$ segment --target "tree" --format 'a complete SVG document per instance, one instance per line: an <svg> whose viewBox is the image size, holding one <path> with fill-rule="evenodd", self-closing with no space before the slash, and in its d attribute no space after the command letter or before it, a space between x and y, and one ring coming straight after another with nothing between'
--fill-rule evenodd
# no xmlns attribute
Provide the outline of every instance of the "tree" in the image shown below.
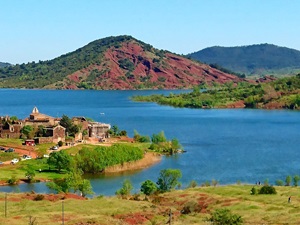
<svg viewBox="0 0 300 225"><path fill-rule="evenodd" d="M18 117L16 116L11 116L10 119L12 121L17 121L18 119Z"/></svg>
<svg viewBox="0 0 300 225"><path fill-rule="evenodd" d="M178 179L182 177L182 174L180 170L178 169L165 169L160 171L160 174L157 182L158 188L159 191L164 192L170 191L176 187L179 183Z"/></svg>
<svg viewBox="0 0 300 225"><path fill-rule="evenodd" d="M32 181L35 175L35 172L33 168L29 167L28 167L26 171L25 176L28 180L30 183Z"/></svg>
<svg viewBox="0 0 300 225"><path fill-rule="evenodd" d="M47 183L47 186L58 193L62 192L67 193L71 191L75 192L79 191L81 196L85 197L88 194L93 194L92 187L89 180L84 179L82 178L82 174L83 173L78 170L71 170L65 178L59 179L55 179L51 182Z"/></svg>
<svg viewBox="0 0 300 225"><path fill-rule="evenodd" d="M60 121L60 125L66 128L66 134L67 132L68 136L70 136L74 137L76 133L78 133L80 130L79 126L74 124L73 123L72 118L71 120L68 116L64 115L63 115Z"/></svg>
<svg viewBox="0 0 300 225"><path fill-rule="evenodd" d="M113 125L109 131L110 134L112 134L112 136L118 136L119 134L119 129L117 125Z"/></svg>
<svg viewBox="0 0 300 225"><path fill-rule="evenodd" d="M277 186L283 186L284 185L284 181L283 181L279 179L277 180L275 181L277 182L275 182Z"/></svg>
<svg viewBox="0 0 300 225"><path fill-rule="evenodd" d="M72 127L73 123L72 125L72 121L67 115L63 115L60 121L60 125L66 128L66 132L69 132L71 127Z"/></svg>
<svg viewBox="0 0 300 225"><path fill-rule="evenodd" d="M130 180L127 179L125 180L124 181L121 189L117 190L115 194L117 195L126 196L130 195L131 191L133 190L133 186Z"/></svg>
<svg viewBox="0 0 300 225"><path fill-rule="evenodd" d="M172 155L175 151L175 153L179 151L178 150L182 148L181 144L179 143L178 139L175 138L171 140L171 145L170 152Z"/></svg>
<svg viewBox="0 0 300 225"><path fill-rule="evenodd" d="M66 153L68 152L61 150L63 151L53 152L51 153L49 159L48 157L47 163L49 166L53 166L58 169L58 172L61 172L62 169L69 170L70 170L71 166L72 160L71 156Z"/></svg>
<svg viewBox="0 0 300 225"><path fill-rule="evenodd" d="M152 143L156 144L164 142L168 141L167 140L165 136L164 131L162 131L157 134L153 134L151 139Z"/></svg>
<svg viewBox="0 0 300 225"><path fill-rule="evenodd" d="M39 125L38 127L35 135L38 137L43 137L45 134L45 130L43 125Z"/></svg>
<svg viewBox="0 0 300 225"><path fill-rule="evenodd" d="M150 141L150 137L148 136L143 136L139 134L135 129L134 131L134 135L133 137L136 142L145 143L151 142Z"/></svg>
<svg viewBox="0 0 300 225"><path fill-rule="evenodd" d="M193 180L189 183L188 188L195 188L197 186L197 182L194 180Z"/></svg>
<svg viewBox="0 0 300 225"><path fill-rule="evenodd" d="M53 190L57 192L58 193L62 193L60 192L67 193L68 193L72 187L71 184L71 183L68 178L68 177L66 178L64 178L60 179L56 178L52 181L54 182L49 182L46 184L48 188Z"/></svg>
<svg viewBox="0 0 300 225"><path fill-rule="evenodd" d="M285 180L286 184L286 186L290 186L291 180L292 182L292 177L289 175L288 175Z"/></svg>
<svg viewBox="0 0 300 225"><path fill-rule="evenodd" d="M81 196L84 197L88 194L92 194L94 193L92 189L92 187L90 181L86 179L82 179L81 183L79 184L78 189L81 193Z"/></svg>
<svg viewBox="0 0 300 225"><path fill-rule="evenodd" d="M94 193L92 189L92 187L89 180L85 179L83 179L82 174L83 174L82 171L78 170L73 170L69 173L67 181L70 181L70 186L74 191L75 192L79 191L81 196L85 197L88 194L92 194Z"/></svg>
<svg viewBox="0 0 300 225"><path fill-rule="evenodd" d="M221 208L223 209L218 209L216 210L212 213L210 218L208 218L208 221L212 223L214 225L238 225L243 224L243 220L242 217L236 214L232 214L230 210L229 209Z"/></svg>
<svg viewBox="0 0 300 225"><path fill-rule="evenodd" d="M154 191L157 191L157 187L155 183L154 182L150 180L147 180L143 182L141 186L141 189L140 189L142 193L144 193L146 195L150 195L156 192Z"/></svg>
<svg viewBox="0 0 300 225"><path fill-rule="evenodd" d="M298 187L296 186L298 186L298 181L299 183L300 179L299 175L295 175L293 178L294 186Z"/></svg>
<svg viewBox="0 0 300 225"><path fill-rule="evenodd" d="M34 129L33 127L29 125L25 125L21 130L21 132L25 137L26 138L33 138L32 135L31 135Z"/></svg>
<svg viewBox="0 0 300 225"><path fill-rule="evenodd" d="M125 130L121 130L119 133L120 136L125 136L126 138L127 134L127 131Z"/></svg>

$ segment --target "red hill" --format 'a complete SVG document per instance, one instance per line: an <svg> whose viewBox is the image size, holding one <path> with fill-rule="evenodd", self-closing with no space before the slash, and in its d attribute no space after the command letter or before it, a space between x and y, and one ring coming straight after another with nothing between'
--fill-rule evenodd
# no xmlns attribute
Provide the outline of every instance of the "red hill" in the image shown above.
<svg viewBox="0 0 300 225"><path fill-rule="evenodd" d="M203 83L210 83L214 82L219 83L232 82L236 83L244 80L236 76L222 72L209 66L163 50L156 49L151 46L129 36L118 36L97 40L73 52L49 61L19 65L12 67L5 68L0 70L0 75L4 78L1 87L14 87L60 89L101 89L105 90L122 89L169 89L188 88Z"/></svg>

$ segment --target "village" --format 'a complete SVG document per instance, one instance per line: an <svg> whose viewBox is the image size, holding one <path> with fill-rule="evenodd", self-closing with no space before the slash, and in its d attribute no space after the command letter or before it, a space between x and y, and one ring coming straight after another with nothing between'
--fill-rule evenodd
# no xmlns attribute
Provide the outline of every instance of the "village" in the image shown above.
<svg viewBox="0 0 300 225"><path fill-rule="evenodd" d="M59 145L65 148L68 146L73 146L77 143L92 143L105 142L109 137L109 131L112 125L108 124L102 123L89 120L82 116L68 118L67 116L63 116L63 118L57 118L44 114L40 113L37 107L34 107L28 118L22 119L18 119L13 116L0 116L0 139L23 139L24 150L20 148L15 150L21 155L26 153L30 150L29 154L33 156L37 155L34 151L33 147L39 144L53 143L52 150L57 150ZM8 145L6 150L3 146L1 151L11 152L15 151L12 147ZM68 132L67 126L71 124L71 125L76 128L72 133ZM68 125L63 126L65 117L70 120Z"/></svg>

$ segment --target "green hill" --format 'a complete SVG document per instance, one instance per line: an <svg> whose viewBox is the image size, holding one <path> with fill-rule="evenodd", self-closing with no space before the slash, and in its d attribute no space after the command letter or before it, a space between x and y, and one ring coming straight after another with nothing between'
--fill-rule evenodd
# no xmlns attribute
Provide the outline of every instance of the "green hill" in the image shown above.
<svg viewBox="0 0 300 225"><path fill-rule="evenodd" d="M0 62L0 68L10 66L12 64L8 63Z"/></svg>
<svg viewBox="0 0 300 225"><path fill-rule="evenodd" d="M36 88L59 89L104 89L108 90L117 89L169 89L190 88L201 83L221 83L232 82L236 83L242 80L233 75L209 66L163 50L159 50L150 45L136 39L130 36L118 36L116 37L109 37L93 41L85 46L74 51L51 60L35 62L7 67L0 69L0 88Z"/></svg>
<svg viewBox="0 0 300 225"><path fill-rule="evenodd" d="M269 44L258 44L260 45L255 45L236 47L223 47L217 46L208 48L189 54L188 53L188 57L203 62L211 64L217 64L230 70L240 73L244 73L247 75L264 75L268 74L279 75L294 74L300 71L300 51L284 47L280 47L275 45Z"/></svg>

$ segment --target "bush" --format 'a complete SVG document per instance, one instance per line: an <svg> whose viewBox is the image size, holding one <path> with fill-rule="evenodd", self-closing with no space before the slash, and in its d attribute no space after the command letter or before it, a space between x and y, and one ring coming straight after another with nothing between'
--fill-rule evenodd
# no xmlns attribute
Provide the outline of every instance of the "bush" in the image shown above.
<svg viewBox="0 0 300 225"><path fill-rule="evenodd" d="M274 187L272 186L264 186L259 190L259 194L276 194L277 193Z"/></svg>
<svg viewBox="0 0 300 225"><path fill-rule="evenodd" d="M188 188L195 188L197 186L197 182L194 180L193 180L189 183Z"/></svg>
<svg viewBox="0 0 300 225"><path fill-rule="evenodd" d="M243 224L243 222L242 217L236 214L232 214L230 210L228 209L218 209L212 213L210 218L206 219L214 225L226 225L233 224L238 225Z"/></svg>
<svg viewBox="0 0 300 225"><path fill-rule="evenodd" d="M208 181L206 181L200 185L203 187L209 187L210 186L210 182Z"/></svg>
<svg viewBox="0 0 300 225"><path fill-rule="evenodd" d="M12 177L7 180L7 182L9 185L13 185L17 183L17 179L15 175L12 176Z"/></svg>
<svg viewBox="0 0 300 225"><path fill-rule="evenodd" d="M291 180L292 182L292 177L289 175L288 175L285 180L286 184L286 186L290 186Z"/></svg>
<svg viewBox="0 0 300 225"><path fill-rule="evenodd" d="M255 187L252 187L251 192L250 190L251 195L256 195L257 193L257 191Z"/></svg>
<svg viewBox="0 0 300 225"><path fill-rule="evenodd" d="M217 180L213 179L211 182L212 186L216 187L219 182Z"/></svg>
<svg viewBox="0 0 300 225"><path fill-rule="evenodd" d="M141 188L141 192L145 194L146 195L150 195L157 191L157 187L155 183L154 182L150 180L146 180L146 181L142 183Z"/></svg>
<svg viewBox="0 0 300 225"><path fill-rule="evenodd" d="M276 182L275 182L277 186L283 186L284 185L284 181L280 180L276 180Z"/></svg>
<svg viewBox="0 0 300 225"><path fill-rule="evenodd" d="M37 194L34 198L35 201L40 201L44 199L44 195L41 194Z"/></svg>
<svg viewBox="0 0 300 225"><path fill-rule="evenodd" d="M195 201L190 201L186 203L185 204L182 210L181 211L182 214L184 214L197 213L201 211L201 206Z"/></svg>
<svg viewBox="0 0 300 225"><path fill-rule="evenodd" d="M59 147L62 147L63 146L63 142L61 141L59 141L58 144Z"/></svg>
<svg viewBox="0 0 300 225"><path fill-rule="evenodd" d="M125 179L127 180L124 180L123 184L121 189L117 190L115 194L118 195L122 196L122 197L130 195L132 190L133 190L133 186L131 182L132 181Z"/></svg>

